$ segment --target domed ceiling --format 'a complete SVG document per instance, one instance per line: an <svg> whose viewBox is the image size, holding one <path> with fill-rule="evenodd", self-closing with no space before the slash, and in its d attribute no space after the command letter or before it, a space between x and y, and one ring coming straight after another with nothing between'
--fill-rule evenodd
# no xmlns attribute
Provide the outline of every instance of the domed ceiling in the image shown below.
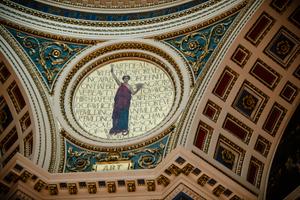
<svg viewBox="0 0 300 200"><path fill-rule="evenodd" d="M291 117L299 104L300 69L299 64L300 35L299 24L299 2L279 3L275 1L234 0L226 1L220 0L182 1L172 0L160 1L134 0L64 1L56 0L42 1L4 0L1 4L1 46L0 87L1 129L0 140L2 169L0 174L2 193L8 199L15 180L20 179L30 188L37 192L35 199L42 195L67 197L75 193L79 199L88 185L88 193L92 194L106 187L105 199L114 195L129 196L121 187L126 185L128 192L143 191L156 191L157 198L228 199L265 199L270 169L279 143ZM48 175L34 173L34 168L47 170ZM101 174L103 180L93 180L95 171ZM70 172L76 172L79 180L71 180ZM283 196L289 195L295 188L294 184ZM51 179L52 173L58 173L61 178ZM23 157L30 158L32 165L26 162ZM64 188L68 188L69 194L64 193Z"/></svg>
<svg viewBox="0 0 300 200"><path fill-rule="evenodd" d="M94 8L99 9L99 8L107 10L110 9L118 10L127 9L138 8L139 10L143 8L151 8L156 7L160 9L160 8L168 6L172 6L178 4L182 4L184 1L180 0L149 0L145 1L141 0L123 0L113 1L109 0L93 1L95 0L89 1L85 1L77 0L79 1L74 0L70 1L66 0L49 0L48 2L56 5L60 4L60 6L73 7L73 9L77 7L82 8L86 8L90 10ZM189 0L185 0L186 3L187 2L191 0Z"/></svg>

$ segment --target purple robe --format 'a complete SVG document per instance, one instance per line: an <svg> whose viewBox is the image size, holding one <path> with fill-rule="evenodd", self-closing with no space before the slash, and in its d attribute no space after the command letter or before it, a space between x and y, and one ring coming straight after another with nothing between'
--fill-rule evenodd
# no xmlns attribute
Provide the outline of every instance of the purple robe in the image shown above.
<svg viewBox="0 0 300 200"><path fill-rule="evenodd" d="M110 130L109 134L116 134L122 132L128 132L129 111L130 106L131 96L132 94L130 89L123 83L119 86L114 99L114 105L112 117L113 122L113 126Z"/></svg>

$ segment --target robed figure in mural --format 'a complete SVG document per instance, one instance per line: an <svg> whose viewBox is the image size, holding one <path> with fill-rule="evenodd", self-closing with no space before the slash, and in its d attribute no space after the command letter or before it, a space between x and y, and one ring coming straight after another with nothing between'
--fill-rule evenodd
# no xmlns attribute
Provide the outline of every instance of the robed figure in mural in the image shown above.
<svg viewBox="0 0 300 200"><path fill-rule="evenodd" d="M111 68L111 72L112 76L118 85L119 87L116 93L114 100L114 106L112 116L113 123L113 127L111 128L109 133L112 135L119 134L117 133L121 133L126 136L129 132L128 128L129 116L129 111L131 99L132 95L135 95L143 86L143 84L139 83L140 84L136 84L136 89L133 89L129 84L130 76L125 74L122 78L123 82L120 81L117 77L114 72L114 68L112 66Z"/></svg>

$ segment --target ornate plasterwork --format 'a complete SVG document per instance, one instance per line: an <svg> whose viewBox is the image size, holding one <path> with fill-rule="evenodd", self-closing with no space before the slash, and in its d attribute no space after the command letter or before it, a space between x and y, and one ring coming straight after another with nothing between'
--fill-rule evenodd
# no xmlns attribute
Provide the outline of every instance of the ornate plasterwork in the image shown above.
<svg viewBox="0 0 300 200"><path fill-rule="evenodd" d="M166 40L165 41L177 49L182 53L189 63L194 72L195 80L201 73L206 63L215 49L221 41L227 30L235 19L236 15L233 15L228 18L217 23L200 30L191 33Z"/></svg>
<svg viewBox="0 0 300 200"><path fill-rule="evenodd" d="M3 4L2 12L0 15L5 16L6 20L4 21L12 22L28 26L37 29L43 29L44 32L51 33L54 31L68 37L77 35L82 38L87 36L93 40L126 37L130 34L136 36L149 37L160 35L163 33L169 33L176 32L180 29L194 29L195 25L200 23L209 19L209 22L205 22L205 26L211 23L217 19L221 19L244 7L247 3L247 1L238 1L232 0L221 3L217 0L201 4L197 7L178 12L175 13L176 17L168 14L148 19L119 21L103 20L94 21L92 20L80 20L52 15L29 9L23 7L18 5L14 6L8 6L12 3L7 0L7 5ZM98 38L101 34L102 38Z"/></svg>
<svg viewBox="0 0 300 200"><path fill-rule="evenodd" d="M219 23L225 19L228 18L235 16L239 12L246 6L247 6L247 2L245 1L244 1L239 4L223 13L200 23L179 30L175 30L171 32L163 33L153 37L156 39L161 40L165 40L173 38L184 35L191 34L192 32L196 32L200 30L202 30L206 27L212 26L215 24Z"/></svg>
<svg viewBox="0 0 300 200"><path fill-rule="evenodd" d="M0 19L1 24L7 28L7 29L12 28L18 31L32 36L41 37L49 39L56 41L64 42L68 43L81 44L91 45L102 42L103 41L99 39L95 40L84 39L80 38L76 38L68 36L56 35L44 32L44 31L32 29L22 25L18 24L14 23L16 22L11 22L4 19Z"/></svg>
<svg viewBox="0 0 300 200"><path fill-rule="evenodd" d="M34 114L35 132L35 145L33 155L33 160L41 166L47 168L50 172L55 170L57 145L54 122L52 113L50 105L48 100L44 92L44 88L40 81L36 78L37 74L36 68L35 68L33 63L28 58L20 48L15 41L3 27L0 27L1 36L5 39L5 43L0 43L2 44L1 48L4 49L5 56L6 56L12 60L14 64L13 67L18 77L22 77L22 81L28 96L31 100L31 108L35 111L31 112ZM51 141L50 143L45 141Z"/></svg>
<svg viewBox="0 0 300 200"><path fill-rule="evenodd" d="M94 44L100 41L71 38L67 38L63 36L55 35L23 27L24 26L17 25L8 21L3 21L4 24L8 25L7 29L11 32L20 43L31 58L36 64L38 70L41 74L41 77L52 94L56 78L59 74L59 72L70 59L81 50L88 46L83 44ZM171 34L166 34L155 37L157 39L161 40L163 39L178 48L183 53L193 69L196 78L198 77L203 68L204 62L207 61L223 34L226 31L224 25L220 21L224 17L228 17L227 19L231 23L237 11L243 7L246 3L243 3L234 8L222 15L200 24L176 32L176 31ZM177 40L178 38L182 40L187 39L189 43L199 43L198 46L192 47L192 49L184 47L183 40L180 45ZM199 36L197 40L193 40L193 39L197 35ZM177 38L167 39L166 38L178 36ZM185 32L185 37L179 36ZM59 53L61 55L54 55L55 52ZM204 29L204 27L210 25L210 27ZM205 44L200 44L201 42L205 41ZM13 27L14 29L8 28Z"/></svg>
<svg viewBox="0 0 300 200"><path fill-rule="evenodd" d="M60 105L60 109L56 115L58 116L61 126L65 128L66 132L73 133L73 136L83 142L97 146L113 146L122 141L122 145L127 145L132 142L136 143L141 142L146 139L147 140L155 136L164 135L164 131L174 123L184 106L191 84L188 74L183 69L187 70L187 67L182 59L175 51L160 43L150 40L129 40L120 42L119 41L103 43L92 49L86 50L87 54L84 53L80 58L78 57L69 63L64 72L59 79L57 85L62 85L61 87L56 89L55 94L57 105ZM73 107L73 96L78 83L89 73L98 67L104 66L105 64L124 59L132 59L145 60L158 66L166 72L172 81L174 86L174 100L172 108L164 120L155 127L142 135L131 138L119 140L115 140L102 138L98 138L88 133L79 126L78 125L72 113Z"/></svg>
<svg viewBox="0 0 300 200"><path fill-rule="evenodd" d="M98 162L106 163L113 162L122 162L127 161L131 163L130 169L149 169L153 168L160 163L164 155L165 149L166 144L168 140L168 135L161 139L149 145L144 147L131 150L123 151L115 151L111 150L108 152L100 152L84 149L73 144L67 140L65 140L65 150L64 148L65 156L65 163L61 163L64 167L63 172L78 172L95 171L95 164Z"/></svg>
<svg viewBox="0 0 300 200"><path fill-rule="evenodd" d="M167 129L157 136L139 143L131 145L111 147L106 147L104 146L100 147L88 144L84 142L78 140L64 130L61 131L60 143L61 143L60 149L60 153L59 172L66 172L66 166L67 158L70 157L70 153L68 152L68 148L70 145L75 148L80 150L80 151L83 156L86 154L92 156L87 158L84 162L95 163L98 159L99 161L98 157L103 159L112 154L118 154L121 159L124 154L124 160L128 160L136 164L136 168L150 167L151 168L156 166L161 160L164 155L165 157L166 148L169 140L169 136L174 130L176 126L172 126ZM143 163L139 164L139 160L144 161L142 160L146 159L151 161L150 165L143 165ZM151 153L144 158L139 156ZM91 171L91 169L85 169L85 171ZM131 157L129 159L128 157L130 153ZM82 156L76 156L79 158ZM146 157L150 156L149 159Z"/></svg>
<svg viewBox="0 0 300 200"><path fill-rule="evenodd" d="M158 64L149 62L147 59L140 60L139 54L136 60L133 53L131 58L129 53L125 53L124 58L120 57L120 60L114 61L113 57L109 63L93 67L93 69L86 74L82 74L75 85L77 85L72 94L73 98L71 107L73 117L80 127L85 130L89 134L99 138L103 138L113 140L122 140L126 138L132 138L143 134L156 127L168 114L174 104L175 98L175 92L174 83L164 70ZM126 88L123 87L124 79L125 78L130 89L130 95L128 95ZM153 60L150 56L148 60Z"/></svg>
<svg viewBox="0 0 300 200"><path fill-rule="evenodd" d="M283 78L279 83L275 91L273 92L268 90L265 86L260 84L257 80L252 77L247 76L249 67L249 63L250 63L254 60L256 56L261 57L260 53L262 53L259 48L260 46L257 48L248 43L244 39L245 31L240 27L246 27L247 30L250 26L244 26L246 22L251 16L254 11L247 11L245 18L239 17L246 13L243 11L240 12L240 16L237 16L239 20L237 21L242 21L239 26L234 26L230 27L230 33L234 37L225 37L225 39L229 41L225 42L221 42L221 46L217 49L213 57L211 57L207 63L207 66L212 66L204 71L205 76L200 76L194 88L194 92L190 95L191 101L187 107L188 111L181 115L181 120L176 121L180 124L176 124L176 128L177 132L171 132L170 135L172 136L170 140L174 146L172 147L167 146L167 148L171 149L179 143L184 144L187 149L189 149L189 141L193 135L194 128L191 126L199 121L199 115L196 113L202 113L201 103L203 106L206 101L207 103L207 97L212 97L211 100L223 108L217 123L209 121L204 117L200 116L201 119L216 129L212 136L211 145L208 150L207 157L203 154L199 153L200 157L204 158L209 163L213 166L216 166L216 162L211 160L211 154L215 147L214 144L216 137L220 132L219 131L222 127L218 126L223 122L225 114L228 110L233 112L232 114L240 116L238 112L231 108L232 102L240 85L239 84L243 82L243 76L249 77L249 81L254 85L255 85L269 96L272 97L271 103L268 102L258 121L256 125L254 124L246 118L242 116L239 117L244 118L240 120L248 120L249 125L251 128L255 127L255 131L265 137L268 141L272 142L269 155L264 157L257 153L252 151L253 143L256 138L257 134L253 135L249 143L247 141L245 144L231 136L225 132L221 131L227 137L233 142L237 144L243 148L247 150L244 161L242 170L241 177L234 176L235 174L228 170L224 169L221 165L217 165L222 171L222 172L226 174L231 178L240 183L244 185L244 187L249 188L255 192L260 199L262 193L264 193L263 189L252 188L252 185L246 182L245 178L245 174L247 174L247 169L249 172L249 168L247 168L251 154L252 154L264 163L263 175L267 174L269 170L270 163L270 159L273 158L272 153L277 146L280 136L282 129L286 127L284 121L279 128L277 133L274 138L267 133L263 131L261 131L265 120L266 120L267 115L266 113L270 111L271 105L273 103L273 97L277 97L283 85L286 83L287 79L297 86L297 80L292 75L291 79L287 78L295 70L297 63L293 62L288 70L285 70L281 68L276 68L277 66L275 62L270 65L281 73ZM228 52L227 44L229 47L234 39L237 39L237 42L247 47L248 50L256 53L251 55L251 57L246 64L243 69L241 69L229 60L224 60L229 62L228 66L236 71L241 75L238 79L225 102L220 101L212 96L209 90L202 89L204 88L208 88L212 86L208 83L214 81L212 74L218 75L214 77L218 78L219 72L220 71L216 70L217 67L222 69L226 65L220 64L220 60L224 59L230 55L230 49ZM291 113L297 104L299 98L295 98L295 101L289 103L284 100L279 98L274 101L278 102L285 108L287 108L287 113L284 120L288 120ZM171 30L172 34L165 34L168 36L172 35L177 37L183 34L190 34L192 29L196 26L190 26L193 28L189 29L190 28L183 29L179 27L175 30L176 29L164 29L165 26L161 26L161 31L160 33ZM113 38L118 37L118 34L124 34L130 32L129 28L126 30L123 29L123 27L116 27L115 31L111 33L107 30L107 34L111 34L113 36L109 39ZM58 105L57 102L51 103L55 96L51 96L47 93L43 96L44 100L48 98L49 102L47 106L49 105L55 107ZM74 138L71 134L73 134L73 130L67 130L69 135L65 137L71 137L71 139L83 144L83 146L87 145L88 141L81 142L78 138ZM101 35L103 32L95 34L91 32L87 31L82 33L82 37L86 33L88 33L87 37L94 41L96 35ZM207 18L203 18L203 20L204 21L197 21L195 24L206 24L201 22L206 21L208 23L212 23L211 20L215 20L217 17L208 18L212 15L206 15ZM265 38L272 38L272 34L274 34L277 30L268 32L268 37L264 38L264 39L260 45L264 45L268 42ZM72 29L70 24L63 24L61 27L65 25L69 27L66 28L67 35ZM48 30L41 29L38 34L46 35ZM201 176L201 180L199 177L199 184L205 183L205 176ZM266 6L262 6L262 9L267 9L268 13L270 11L270 14L275 16L277 15L273 13ZM74 29L73 33L83 31L87 27L83 27L80 29ZM145 27L144 26L139 28L143 34L147 34L148 29L141 30ZM292 7L285 11L286 15L289 15L292 10L293 5ZM152 32L144 37L153 37L153 35L160 35ZM291 26L294 24L289 24L289 21L285 21L287 25L287 28L291 30ZM51 191L56 191L50 188L54 188L54 184L50 184L48 189ZM265 186L265 180L264 175L262 179L262 184L261 188ZM260 1L250 1L252 0L246 2L250 4L254 4L253 5L257 2L262 2ZM162 136L159 133L155 139L151 138L147 141L155 141L158 136ZM162 177L167 177L169 180L168 174L164 174L159 180L165 179ZM228 199L238 199L232 194L231 198L227 195ZM59 28L51 30L57 34L63 34L55 31L60 29ZM131 145L127 145L131 148L136 147L136 143ZM60 92L60 87L58 83L54 89L58 89ZM210 186L207 185L210 189L212 181L206 181ZM219 190L213 190L215 191L221 191L223 187L219 187L214 189L221 189ZM279 27L278 21L276 21L276 26L272 27L274 28ZM223 16L229 16L225 14L223 15L219 15L219 20ZM234 50L236 42L234 42L232 46L231 46ZM271 63L272 61L271 59L267 59L266 62ZM55 38L55 36L51 35L46 38ZM198 103L198 105L193 105L193 101ZM61 132L59 130L55 130L56 134ZM95 32L100 29L92 28ZM25 15L20 15L20 19ZM36 28L37 24L31 28ZM192 24L187 23L187 27ZM93 144L89 144L92 149ZM204 94L206 90L209 93ZM62 25L57 22L58 26ZM24 24L24 26L28 26L28 24ZM239 37L235 37L239 33ZM242 36L242 40L238 39ZM85 66L89 66L88 62ZM293 95L291 95L291 99L293 99ZM178 122L182 120L182 124ZM47 137L51 137L49 133ZM4 11L1 11L3 16ZM56 22L51 24L56 25ZM156 28L157 27L161 24L157 24ZM46 109L51 110L51 107ZM224 151L224 155L227 152L227 151ZM231 157L229 153L228 155L229 158ZM51 23L49 19L47 22ZM141 140L137 142L140 144ZM257 12L260 13L261 9ZM158 36L157 39L161 40ZM60 123L59 119L57 124ZM214 176L210 179L213 180ZM246 7L246 11L249 7ZM255 22L255 16L253 19ZM35 18L31 18L32 21ZM233 24L237 25L237 22ZM35 35L33 31L31 33ZM137 35L131 35L133 37ZM97 45L98 48L101 45ZM91 47L92 50L95 47ZM207 82L206 79L210 79ZM97 148L101 148L98 145ZM227 159L229 162L231 159ZM98 37L102 40L103 38ZM28 19L27 17L23 19ZM169 27L173 26L171 24ZM121 31L122 28L124 32ZM195 120L193 123L193 118ZM66 124L61 124L64 126ZM121 148L126 148L122 146ZM73 37L74 35L69 36ZM167 21L165 25L167 25ZM70 69L66 69L67 71ZM59 82L60 84L63 82ZM111 147L111 149L115 147ZM40 154L41 156L44 154ZM216 194L220 194L219 192ZM109 53L113 54L112 52ZM65 77L67 76L62 75ZM206 19L209 18L209 20ZM35 23L35 21L32 22ZM225 196L225 190L224 193ZM15 15L10 15L13 16ZM44 32L46 33L41 33ZM125 52L120 52L123 53ZM46 111L45 114L46 116ZM39 151L42 152L44 151ZM46 23L48 25L50 25Z"/></svg>
<svg viewBox="0 0 300 200"><path fill-rule="evenodd" d="M99 1L92 0L92 1L72 0L73 1L67 0L47 0L50 2L48 3L59 4L62 6L68 6L68 7L72 6L76 8L87 8L92 9L94 8L106 10L114 9L123 10L138 8L138 9L149 8L157 7L159 8L172 5L173 4L183 4L181 3L185 1L179 0L153 0L149 1L135 0L125 0L113 1L109 0ZM186 3L189 0L185 0Z"/></svg>
<svg viewBox="0 0 300 200"><path fill-rule="evenodd" d="M87 34L92 36L101 34L108 34L112 37L117 37L120 35L119 31L124 31L124 34L133 34L132 30L135 28L125 29L121 28L123 25L118 25L112 26L113 30L109 30L108 27L104 29L99 29L95 28L95 23L89 26L93 26L93 30L87 27L70 27L75 23L66 24L63 29L61 33L68 32L68 28L72 28L71 35L55 35L52 33L48 33L44 31L39 31L42 29L31 29L37 25L40 27L44 27L45 24L48 24L47 28L53 26L51 29L59 31L61 29L56 29L61 25L50 21L46 21L40 22L43 24L35 24L28 28L24 26L28 21L26 23L18 22L17 20L18 16L24 13L17 13L13 11L9 11L11 16L14 20L9 20L9 17L0 20L3 25L13 28L22 32L25 32L32 35L43 37L66 42L84 44L90 44L90 45L105 41L106 39L102 37L100 39L98 36L89 38L80 38L72 37L70 36L76 32L82 34ZM190 24L190 25L189 26L181 27L180 30L176 29L169 31L167 30L173 27L169 24L165 25L154 25L150 27L146 27L142 24L140 25L136 24L137 28L137 31L141 31L140 34L146 34L153 31L146 30L149 28L153 28L157 27L160 31L164 26L165 31L158 33L149 37L159 40L165 40L171 38L177 37L185 34L189 34L193 32L201 30L206 27L216 24L221 21L225 18L231 17L236 14L247 5L247 1L243 1L220 15L213 16L209 16L204 11L202 18L206 19L208 17L212 17L204 21L197 19L193 19L199 23L195 24L191 24L190 23L194 20L190 19L184 19L180 20L180 23L184 22L183 24ZM22 20L23 19L29 18L29 20L38 20L36 19L30 19L30 16L23 16ZM91 22L87 21L83 25L87 25ZM175 26L179 27L178 22ZM119 30L115 30L115 28L120 28ZM210 8L210 12L211 10L214 8Z"/></svg>
<svg viewBox="0 0 300 200"><path fill-rule="evenodd" d="M153 197L160 199L172 199L182 192L194 199L217 199L224 190L231 191L229 199L241 199L243 198L251 200L257 199L257 196L248 191L241 185L231 179L226 179L226 175L223 174L215 168L210 168L210 165L190 152L179 147L167 156L162 161L156 168L146 170L127 170L120 172L115 171L76 173L76 177L73 173L64 173L52 174L45 171L23 157L19 154L13 158L11 164L1 171L0 176L1 177L0 188L3 193L0 193L5 199L10 199L11 191L20 186L26 194L30 191L30 194L36 199L55 199L60 198L65 199L69 198L78 199L85 199L89 197L101 199L99 198L142 199L153 199ZM213 177L216 185L208 185Z"/></svg>
<svg viewBox="0 0 300 200"><path fill-rule="evenodd" d="M22 32L22 34L32 37L35 37L44 41L51 42L56 42L69 44L87 46L93 44L96 46L91 46L82 53L77 55L74 59L71 55L64 65L65 66L70 66L70 63L76 63L79 57L83 58L84 52L90 52L91 54L89 58L84 60L80 64L87 66L90 61L96 59L97 53L91 53L90 49L95 49L102 44L95 44L101 42L103 38L99 38L98 37L96 41L94 36L84 39L68 36L60 35L58 30L58 35L50 34L45 31L39 31L43 29L36 30L39 24L34 22L39 21L39 19L32 16L26 15L26 16L22 13L11 8L5 7L2 13L9 12L8 16L8 20L2 20L3 23ZM145 52L135 52L135 54L127 54L127 56L134 56L136 58L148 59L159 50L160 53L165 51L167 49L168 53L171 52L172 56L167 54L163 53L156 58L157 61L162 58L163 62L156 63L169 72L170 65L176 66L174 71L170 73L177 74L181 74L182 72L180 68L183 67L186 74L181 76L181 78L178 78L177 75L171 75L173 82L178 86L178 91L176 94L176 101L174 105L179 102L184 101L188 99L183 96L188 94L190 88L194 83L194 79L192 76L192 71L188 68L187 61L184 60L183 57L174 51L169 49L166 45L156 42L156 44L154 45L160 46L161 50L159 48L155 48L145 49L143 45L139 45L135 44L133 46L129 45L119 44L119 47L112 49L106 48L104 51L98 52L98 56L102 54L110 54L110 59L117 59L117 57L112 58L118 54L111 55L113 51L117 51L122 49L123 47L131 50L129 51L138 51L138 49ZM225 17L227 17L237 12L246 5L245 1L241 1L241 2L234 4L232 9L228 9L225 14L214 17L206 22L200 23L197 20L197 25L190 26L180 31L175 31L171 34L162 35L162 37L155 38L161 40L173 36L177 36L183 33L189 33L207 25L212 24ZM61 102L57 99L55 93L61 92L59 84L54 81L54 82L51 88L50 94L52 97L47 100L47 110L49 110L48 115L50 112L50 119L52 120L58 116L56 112L52 115L51 112L51 104L55 107L54 110L58 109L55 105L59 105L55 103ZM48 16L46 21L41 27L45 25L50 29L50 24L54 27L51 32L59 27L61 23L56 23L55 21L51 21L52 18ZM60 120L58 120L57 125L58 128L66 126L68 127L67 130L71 135L74 130L69 130L70 124L66 125L64 119L62 124ZM163 137L166 131L164 131L159 135L157 130L157 137L155 137L151 138L150 133L146 141L147 144L150 141L154 141L158 137L159 138ZM65 76L65 72L62 71L66 70L64 68L57 76L54 80L62 80L65 78L69 78L72 76ZM144 23L139 24L135 22L132 25L137 27L144 32L148 31L142 26L145 26L148 24L143 22ZM53 123L51 130L54 135L52 144L57 144L56 139L55 131L57 131ZM185 16L188 20L190 14L195 14L194 16L200 17L197 13L198 11L189 12L185 15L181 15L178 17L183 17ZM181 66L179 66L170 58L174 55L181 62ZM40 79L44 79L42 75L38 73L37 74L38 70L31 69L34 73L33 77L37 75ZM166 130L172 126L170 119L166 121L167 125L165 125L163 129ZM39 82L40 91L44 92L45 87L36 79L35 81ZM18 20L11 20L16 18L25 19L26 22L22 23L18 23ZM65 24L64 29L68 32L69 25L73 26L73 24ZM218 9L224 9L230 3L225 3L222 7L218 7ZM115 24L117 29L121 29L122 24ZM184 107L175 106L174 110L178 109L178 111ZM180 91L186 90L187 87L188 89L184 95L181 94ZM77 29L78 27L73 30L84 30L84 27ZM170 142L173 143L177 141L172 138ZM156 23L163 23L165 22L159 21L153 21ZM36 23L32 26L28 25L32 22ZM161 28L160 24L155 24L155 26ZM189 86L182 84L187 81ZM43 98L48 99L47 95L44 95ZM210 10L214 9L213 6L217 6L213 4ZM127 32L125 29L124 33L129 34L128 30ZM65 102L70 103L70 98ZM143 138L139 138L141 139L136 142L141 142ZM85 24L86 25L93 26L94 24ZM74 70L82 70L75 67ZM149 57L145 57L139 55L146 55ZM53 96L54 103L51 101ZM116 30L110 33L116 33ZM53 169L54 165L49 168ZM123 56L127 53L123 52ZM158 62L153 60L150 62ZM173 135L173 131L169 134ZM168 145L168 149L172 146ZM67 72L71 69L66 69ZM62 113L65 112L62 108ZM200 16L207 15L207 13ZM190 19L187 21L191 21L193 19ZM97 32L99 30L93 29ZM56 152L52 152L53 155ZM53 156L52 159L56 159ZM170 27L168 25L166 28ZM103 59L103 64L105 61ZM63 82L58 82L61 84ZM167 67L163 66L167 65ZM179 111L178 114L179 117Z"/></svg>
<svg viewBox="0 0 300 200"><path fill-rule="evenodd" d="M2 3L7 6L12 7L23 12L43 18L48 18L55 21L64 21L71 24L82 24L86 25L87 21L95 21L89 24L95 26L104 26L108 27L113 26L120 26L152 24L155 23L173 19L188 15L209 7L219 2L221 0L211 0L191 1L176 5L172 9L168 8L158 9L159 13L152 10L143 12L132 12L132 13L128 10L124 13L117 13L111 12L107 13L103 12L99 13L95 12L85 12L62 8L55 6L48 5L41 2L37 2L34 4L30 3L30 1L22 1L16 0L12 1L6 0ZM51 8L46 11L43 9L45 6L49 7Z"/></svg>
<svg viewBox="0 0 300 200"><path fill-rule="evenodd" d="M78 44L70 43L54 40L49 40L49 39L36 36L29 35L23 32L16 31L15 29L8 28L9 33L10 32L23 48L25 52L29 55L36 67L38 72L40 73L43 81L51 93L55 80L66 63L69 60L85 48L86 48L86 45L82 45Z"/></svg>
<svg viewBox="0 0 300 200"><path fill-rule="evenodd" d="M195 88L190 96L189 101L187 105L189 108L183 114L184 121L183 119L178 126L177 132L182 134L175 134L180 137L178 139L180 144L185 144L188 140L187 136L191 130L192 126L192 122L197 113L198 108L200 99L203 97L206 88L214 73L218 68L220 63L224 57L229 48L229 47L233 40L236 36L238 31L236 30L241 30L247 20L250 16L248 13L253 14L254 10L262 3L258 1L254 3L252 1L249 5L245 5L246 7L237 17L223 38L218 47L220 51L214 51L211 57L206 64L203 70L196 83L194 88Z"/></svg>

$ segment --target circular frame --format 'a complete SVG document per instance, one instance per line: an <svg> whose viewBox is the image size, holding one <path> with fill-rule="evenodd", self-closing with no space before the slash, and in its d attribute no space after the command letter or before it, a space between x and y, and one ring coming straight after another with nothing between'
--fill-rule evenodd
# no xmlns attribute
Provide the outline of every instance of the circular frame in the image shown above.
<svg viewBox="0 0 300 200"><path fill-rule="evenodd" d="M72 112L72 116L82 129L93 137L95 136L101 139L108 139L113 141L124 140L136 137L150 131L156 126L160 124L169 113L174 104L175 99L175 95L172 95L174 90L174 83L164 70L163 70L155 63L151 63L145 59L125 58L123 59L113 60L98 67L80 75L74 84L78 85L74 91L71 91L73 98L71 104ZM120 74L125 75L129 73L132 80L128 80L128 87L125 86L125 82L121 78ZM114 66L114 74L116 79L115 81L109 67ZM142 85L139 91L132 81L138 85ZM144 79L153 77L155 81ZM138 76L136 72L142 72ZM164 85L158 84L161 81ZM156 74L150 73L152 70ZM154 109L156 113L151 113ZM148 106L151 102L151 108ZM145 118L149 120L140 120ZM97 89L98 86L102 89ZM129 86L130 90L127 89Z"/></svg>
<svg viewBox="0 0 300 200"><path fill-rule="evenodd" d="M162 137L166 134L166 130L173 126L185 106L186 102L184 97L189 95L191 83L191 78L188 69L187 63L173 50L161 43L151 40L131 40L127 41L118 41L103 43L93 48L86 50L82 57L78 57L68 64L70 70L62 72L57 85L63 85L57 90L55 90L55 96L59 96L59 102L56 103L61 106L55 111L59 112L57 116L61 127L68 136L74 138L78 141L89 144L93 146L102 146L111 147L134 144L149 140L158 139ZM124 140L115 140L100 138L90 134L79 125L74 117L72 105L74 93L81 80L97 68L113 62L119 61L125 59L131 59L149 62L162 69L170 78L174 87L174 98L172 107L166 117L156 126L147 132L135 137Z"/></svg>

